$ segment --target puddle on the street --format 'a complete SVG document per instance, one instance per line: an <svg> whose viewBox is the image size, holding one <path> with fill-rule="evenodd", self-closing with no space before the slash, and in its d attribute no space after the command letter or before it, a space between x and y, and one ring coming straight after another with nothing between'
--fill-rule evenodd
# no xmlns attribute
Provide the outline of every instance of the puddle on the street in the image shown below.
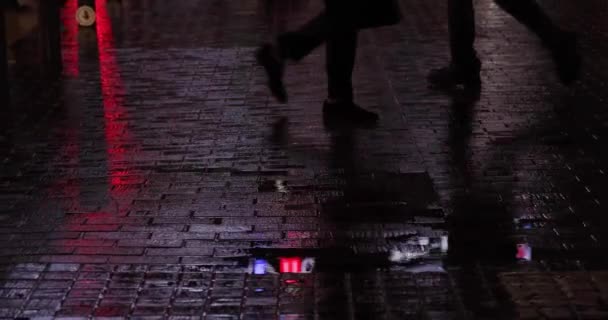
<svg viewBox="0 0 608 320"><path fill-rule="evenodd" d="M363 272L381 270L389 271L396 270L415 273L426 272L445 272L443 259L447 251L446 247L441 246L441 239L432 245L425 239L416 243L412 242L389 248L380 248L378 252L372 253L357 253L349 249L255 249L251 250L251 256L240 260L242 265L246 267L247 273L255 275L290 274L332 273L355 272ZM447 237L443 237L443 241L447 241Z"/></svg>
<svg viewBox="0 0 608 320"><path fill-rule="evenodd" d="M401 173L381 172L359 173L339 171L316 175L309 188L291 189L289 177L258 181L258 191L263 194L277 196L265 198L280 202L285 209L317 211L319 246L311 249L253 249L251 258L247 262L249 274L267 274L365 271L382 269L415 272L444 272L443 263L449 248L449 236L446 230L444 213L437 205L437 196L427 173Z"/></svg>

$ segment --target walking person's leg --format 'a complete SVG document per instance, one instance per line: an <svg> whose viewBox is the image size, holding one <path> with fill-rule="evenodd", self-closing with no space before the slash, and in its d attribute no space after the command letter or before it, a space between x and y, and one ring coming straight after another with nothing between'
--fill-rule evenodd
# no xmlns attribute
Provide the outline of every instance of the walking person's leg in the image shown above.
<svg viewBox="0 0 608 320"><path fill-rule="evenodd" d="M577 51L576 36L559 28L542 9L535 0L494 0L498 5L533 32L538 35L545 47L552 51L553 57L556 64L559 77L561 81L567 84L575 80L578 76L581 63L581 59Z"/></svg>
<svg viewBox="0 0 608 320"><path fill-rule="evenodd" d="M330 36L326 44L326 69L328 81L328 100L339 102L344 101L353 101L353 93L352 76L355 64L358 41L358 32L354 31Z"/></svg>
<svg viewBox="0 0 608 320"><path fill-rule="evenodd" d="M330 36L326 44L326 69L328 81L328 97L324 104L324 114L328 120L342 120L358 122L375 121L378 119L377 114L363 109L355 104L354 101L352 78L356 57L358 41L358 31L346 32L335 33Z"/></svg>
<svg viewBox="0 0 608 320"><path fill-rule="evenodd" d="M478 86L480 81L479 79L480 63L474 48L475 34L475 16L473 0L448 0L448 24L450 40L450 45L451 61L449 66L439 69L431 71L429 75L429 82L433 85L440 87L450 87L456 85L471 85Z"/></svg>
<svg viewBox="0 0 608 320"><path fill-rule="evenodd" d="M326 40L329 28L328 18L325 12L323 12L296 31L288 32L279 36L274 43L265 44L257 51L256 56L258 63L264 67L268 75L269 87L273 95L281 102L287 102L287 94L282 80L284 71L284 65L287 60L298 61L306 56Z"/></svg>
<svg viewBox="0 0 608 320"><path fill-rule="evenodd" d="M328 97L324 104L324 114L330 118L336 115L337 119L357 122L376 121L379 117L374 113L362 109L353 102L353 92L352 77L356 56L358 31L347 23L342 23L340 19L331 20L327 13L323 12L298 30L280 35L274 44L267 44L261 47L257 53L258 62L265 68L269 79L269 86L273 95L281 102L287 101L287 94L282 80L286 60L299 61L324 42L327 46L326 61L326 68L328 79Z"/></svg>

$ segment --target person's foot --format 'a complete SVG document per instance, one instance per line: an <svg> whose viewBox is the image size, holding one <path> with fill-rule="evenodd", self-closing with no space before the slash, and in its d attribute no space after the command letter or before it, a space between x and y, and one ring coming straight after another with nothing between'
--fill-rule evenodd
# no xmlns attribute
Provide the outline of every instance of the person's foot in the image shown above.
<svg viewBox="0 0 608 320"><path fill-rule="evenodd" d="M560 80L563 84L568 85L572 83L578 79L581 67L582 61L581 57L578 52L577 45L577 38L575 34L567 32L564 32L563 34L552 48L553 59L555 63L558 76Z"/></svg>
<svg viewBox="0 0 608 320"><path fill-rule="evenodd" d="M364 109L357 105L352 101L342 102L325 101L323 107L323 114L324 120L327 125L337 125L339 124L365 126L373 126L378 123L379 118L378 114Z"/></svg>
<svg viewBox="0 0 608 320"><path fill-rule="evenodd" d="M283 83L284 63L278 52L277 48L270 44L266 44L257 50L256 55L257 62L265 69L268 77L268 85L272 94L278 101L283 103L287 102L287 94Z"/></svg>
<svg viewBox="0 0 608 320"><path fill-rule="evenodd" d="M469 65L460 65L452 62L449 66L433 70L428 74L428 81L432 88L439 89L451 89L461 85L466 89L479 89L481 86L480 73L481 63L478 61Z"/></svg>

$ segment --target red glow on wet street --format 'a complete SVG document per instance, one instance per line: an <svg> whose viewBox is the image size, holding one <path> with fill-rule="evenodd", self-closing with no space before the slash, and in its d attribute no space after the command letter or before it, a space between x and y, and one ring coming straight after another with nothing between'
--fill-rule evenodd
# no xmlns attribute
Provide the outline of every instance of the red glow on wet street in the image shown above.
<svg viewBox="0 0 608 320"><path fill-rule="evenodd" d="M280 258L280 272L283 273L300 273L301 271L302 259L300 258L294 257L296 258Z"/></svg>
<svg viewBox="0 0 608 320"><path fill-rule="evenodd" d="M125 196L125 192L123 188L118 188L124 183L125 177L132 175L129 171L121 170L120 164L127 160L128 150L123 145L129 145L132 138L128 128L128 124L124 119L127 113L124 107L124 98L125 92L120 73L120 69L116 60L114 38L111 21L108 13L106 0L96 0L96 11L97 19L96 26L98 46L100 70L100 78L103 102L105 125L105 132L109 169L111 192L113 196Z"/></svg>

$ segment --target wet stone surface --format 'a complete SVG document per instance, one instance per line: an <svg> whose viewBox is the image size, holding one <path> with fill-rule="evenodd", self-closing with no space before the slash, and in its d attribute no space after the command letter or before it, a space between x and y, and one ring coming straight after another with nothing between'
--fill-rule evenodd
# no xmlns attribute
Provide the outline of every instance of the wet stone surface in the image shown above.
<svg viewBox="0 0 608 320"><path fill-rule="evenodd" d="M290 104L276 104L268 95L264 76L252 57L256 46L273 34L298 26L321 9L321 1L98 0L98 20L95 28L79 28L72 23L77 1L68 0L63 12L63 76L57 80L44 78L35 64L38 52L36 34L21 39L15 49L16 63L10 65L13 102L0 110L0 318L208 319L607 319L608 305L606 246L607 156L602 144L606 136L607 66L605 61L608 7L604 1L538 1L562 26L579 31L585 65L582 80L567 89L557 83L550 58L532 34L488 0L476 1L483 87L480 96L448 95L427 89L426 71L442 66L447 59L446 1L401 0L404 19L400 26L361 32L355 81L357 101L382 115L376 129L325 128L320 109L325 96L324 54L322 49L287 70Z"/></svg>

